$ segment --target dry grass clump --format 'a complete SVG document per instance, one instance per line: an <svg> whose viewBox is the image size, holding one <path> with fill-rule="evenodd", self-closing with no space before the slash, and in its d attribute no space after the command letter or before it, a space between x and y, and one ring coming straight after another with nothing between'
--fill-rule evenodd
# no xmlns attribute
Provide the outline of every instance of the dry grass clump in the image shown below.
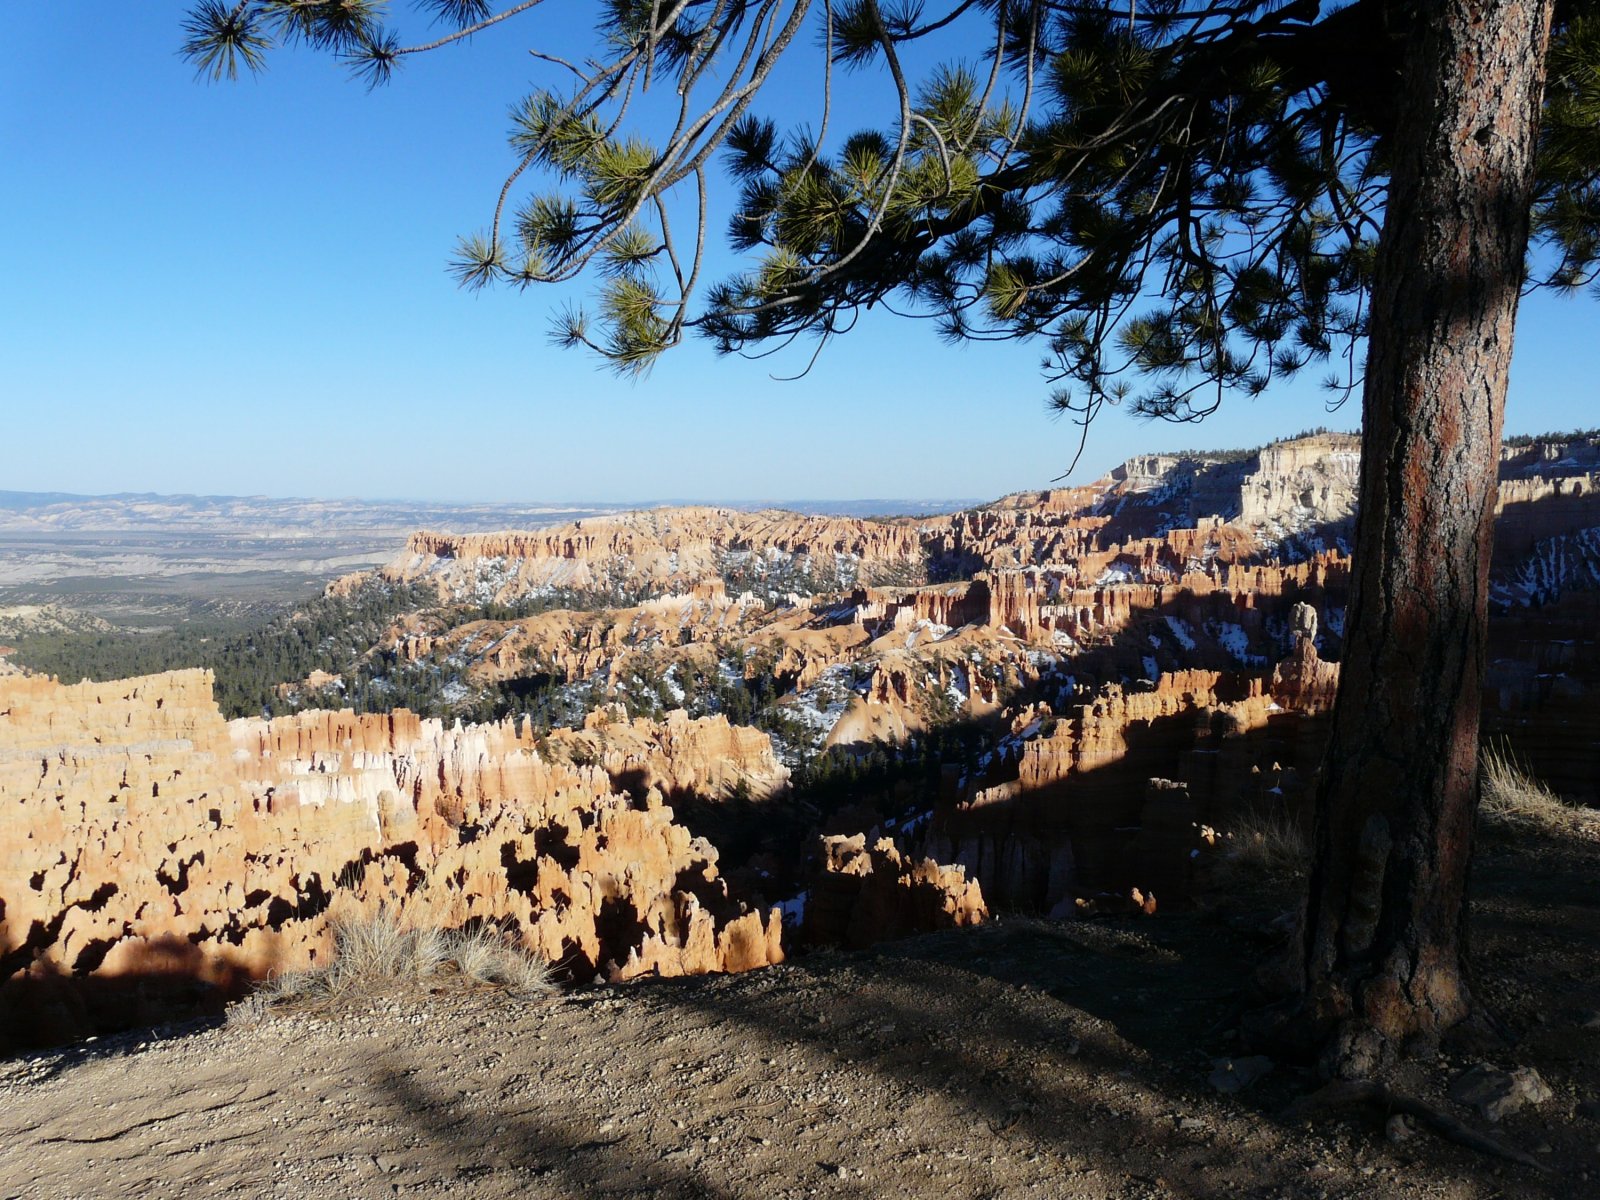
<svg viewBox="0 0 1600 1200"><path fill-rule="evenodd" d="M524 950L504 931L490 925L454 930L403 927L392 913L381 911L375 918L335 920L333 957L327 965L314 970L284 974L265 983L251 999L254 1011L301 1001L315 1002L368 995L402 982L454 977L465 983L497 987L521 998L544 994L554 990L549 964Z"/></svg>
<svg viewBox="0 0 1600 1200"><path fill-rule="evenodd" d="M1300 823L1286 810L1275 809L1268 811L1253 811L1242 814L1227 834L1223 852L1215 861L1215 876L1222 882L1250 879L1268 883L1289 883L1303 878L1308 873L1311 857L1310 837Z"/></svg>
<svg viewBox="0 0 1600 1200"><path fill-rule="evenodd" d="M1504 746L1489 744L1480 751L1480 817L1487 827L1510 833L1541 833L1549 835L1600 835L1600 815L1586 808L1569 803L1522 769Z"/></svg>

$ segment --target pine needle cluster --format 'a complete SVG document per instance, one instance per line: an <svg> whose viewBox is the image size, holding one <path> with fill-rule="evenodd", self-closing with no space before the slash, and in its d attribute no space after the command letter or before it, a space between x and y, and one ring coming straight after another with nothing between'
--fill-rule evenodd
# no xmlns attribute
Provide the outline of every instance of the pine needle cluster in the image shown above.
<svg viewBox="0 0 1600 1200"><path fill-rule="evenodd" d="M1365 0L1334 8L1308 0L967 0L607 0L596 8L594 45L536 48L556 78L512 106L509 145L514 160L486 231L461 240L452 269L465 287L594 279L593 303L563 312L552 334L560 345L590 347L622 372L640 373L693 328L725 352L763 353L807 336L821 345L875 305L934 321L949 340L1026 339L1039 343L1055 406L1085 422L1108 400L1156 417L1189 421L1212 411L1225 393L1259 394L1275 379L1318 368L1335 404L1357 389L1387 183L1386 142L1401 96L1400 44L1415 7ZM387 82L407 56L464 41L535 8L539 0L494 7L483 0L413 0L408 8L446 32L415 44L401 43L386 0L211 0L191 6L183 53L214 81L261 69L270 50L292 44L333 55L371 86ZM1600 265L1600 0L1568 0L1559 8L1549 71L1528 286L1593 288ZM793 60L814 69L819 126L761 112L763 93L778 63ZM835 72L871 75L890 84L883 125L834 104ZM704 278L708 226L717 220L742 264L724 279ZM720 165L734 187L725 215L707 173Z"/></svg>

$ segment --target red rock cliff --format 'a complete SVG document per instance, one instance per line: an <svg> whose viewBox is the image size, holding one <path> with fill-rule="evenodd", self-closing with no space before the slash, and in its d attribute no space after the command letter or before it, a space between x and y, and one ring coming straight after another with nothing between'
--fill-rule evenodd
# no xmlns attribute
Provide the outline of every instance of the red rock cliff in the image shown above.
<svg viewBox="0 0 1600 1200"><path fill-rule="evenodd" d="M267 974L313 966L328 953L330 914L393 911L405 922L455 927L478 918L515 928L526 945L575 975L678 974L751 968L782 959L778 913L742 912L726 895L714 848L675 823L660 787L716 786L744 776L769 789L783 778L765 736L719 720L632 723L557 736L543 753L510 723L449 728L402 711L380 717L316 711L282 719L224 722L212 701L209 672L189 671L114 683L67 686L35 677L0 678L0 899L0 1007L15 1038L63 1036L113 1022L146 1019L198 985L227 990ZM644 789L620 790L610 769L640 771Z"/></svg>

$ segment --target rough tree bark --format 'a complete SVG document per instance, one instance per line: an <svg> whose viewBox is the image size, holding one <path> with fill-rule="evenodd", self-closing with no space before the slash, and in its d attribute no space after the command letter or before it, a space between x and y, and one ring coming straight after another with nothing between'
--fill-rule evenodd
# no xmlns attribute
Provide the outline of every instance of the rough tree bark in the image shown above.
<svg viewBox="0 0 1600 1200"><path fill-rule="evenodd" d="M1465 892L1477 796L1478 721L1485 650L1487 580L1505 395L1528 232L1537 126L1554 0L1422 0L1405 51L1398 118L1389 145L1391 179L1376 269L1363 410L1364 443L1356 556L1341 681L1317 799L1316 842L1302 943L1304 1024L1331 1075L1362 1076L1380 1069L1398 1052L1434 1042L1472 1009L1465 964Z"/></svg>

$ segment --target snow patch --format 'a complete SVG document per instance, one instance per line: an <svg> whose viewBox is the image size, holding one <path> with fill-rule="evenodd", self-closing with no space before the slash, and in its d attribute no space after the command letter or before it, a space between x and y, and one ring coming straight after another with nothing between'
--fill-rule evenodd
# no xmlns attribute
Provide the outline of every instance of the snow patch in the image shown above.
<svg viewBox="0 0 1600 1200"><path fill-rule="evenodd" d="M783 924L797 926L803 923L809 896L809 891L802 891L794 897L779 902L777 906L780 910Z"/></svg>
<svg viewBox="0 0 1600 1200"><path fill-rule="evenodd" d="M1119 564L1114 564L1105 568L1094 582L1093 586L1099 587L1136 582L1135 574L1128 568Z"/></svg>
<svg viewBox="0 0 1600 1200"><path fill-rule="evenodd" d="M1189 627L1182 619L1171 616L1166 616L1165 621L1173 636L1184 650L1191 651L1197 647Z"/></svg>
<svg viewBox="0 0 1600 1200"><path fill-rule="evenodd" d="M1240 625L1228 622L1207 622L1208 630L1237 663L1248 666L1266 666L1266 657L1250 653L1249 636Z"/></svg>

